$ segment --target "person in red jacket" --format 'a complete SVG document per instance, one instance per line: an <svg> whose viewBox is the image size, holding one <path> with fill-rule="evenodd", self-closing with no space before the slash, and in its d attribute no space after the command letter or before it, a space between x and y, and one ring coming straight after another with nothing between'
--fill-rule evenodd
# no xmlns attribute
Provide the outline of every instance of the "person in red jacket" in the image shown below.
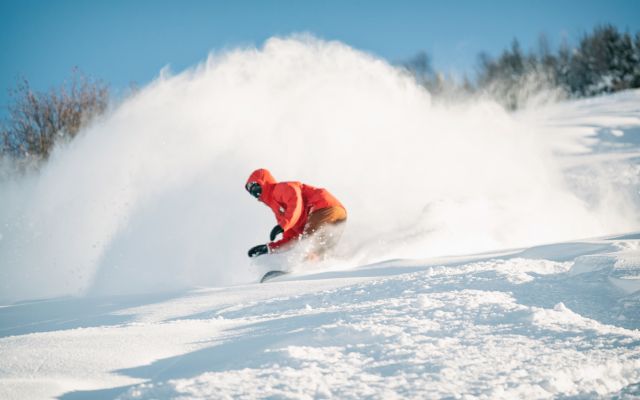
<svg viewBox="0 0 640 400"><path fill-rule="evenodd" d="M277 182L267 169L258 169L251 174L246 183L245 188L250 194L269 207L275 215L278 224L272 230L270 234L271 243L258 245L251 248L248 253L249 257L256 257L264 254L289 250L298 239L313 238L313 245L306 259L317 259L325 255L326 251L336 245L347 217L346 209L336 198L325 189L315 187L299 182ZM279 233L283 235L280 240L275 240Z"/></svg>

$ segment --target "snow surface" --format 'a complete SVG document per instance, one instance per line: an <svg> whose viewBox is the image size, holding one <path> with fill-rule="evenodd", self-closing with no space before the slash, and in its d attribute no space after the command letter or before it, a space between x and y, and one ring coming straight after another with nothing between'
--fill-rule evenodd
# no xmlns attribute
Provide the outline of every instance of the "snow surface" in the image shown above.
<svg viewBox="0 0 640 400"><path fill-rule="evenodd" d="M595 397L615 395L625 398L640 394L640 286L628 289L640 280L639 234L622 239L615 238L549 245L502 253L428 260L398 260L354 268L306 274L297 272L269 283L217 288L202 288L179 293L91 299L64 299L19 303L0 309L1 332L0 347L0 398L13 399L58 397L64 399L91 398L153 399L158 398L446 398L549 398L561 396Z"/></svg>
<svg viewBox="0 0 640 400"><path fill-rule="evenodd" d="M421 142L422 131L397 132L396 136L435 146L431 155L447 150L435 164L428 164L431 175L409 174L404 178L415 187L418 176L429 182L447 169L455 178L439 180L433 189L440 195L470 195L428 203L418 225L391 232L369 231L378 241L354 242L357 255L312 266L297 265L292 273L262 285L257 282L269 263L241 264L231 257L212 266L210 254L197 252L219 239L228 253L245 257L236 247L253 245L253 237L225 241L207 226L213 217L202 217L212 198L221 202L236 199L231 194L212 195L200 168L210 149L202 136L202 154L181 147L193 168L164 168L164 154L145 147L153 159L136 165L133 156L116 165L109 161L110 148L119 155L121 143L106 136L88 134L56 157L33 191L20 183L11 192L10 207L26 203L42 217L31 225L14 216L0 238L2 299L12 299L0 307L0 399L317 398L640 398L640 201L640 90L552 105L511 115L483 103L471 112L437 110L429 115L452 127L438 138L449 143ZM412 103L416 127L422 125L423 95L411 88L408 95L395 89L409 83L392 75L391 68L340 46L319 44L301 49L296 43L274 41L262 54L232 53L230 58L251 64L254 56L287 72L279 51L305 66L308 51L329 55L320 87L337 88L327 76L366 68L375 80L358 75L381 112L369 112L374 119L385 113L391 93L397 95L395 114L379 126L384 132ZM144 143L147 134L132 135L117 130L130 125L129 114L157 115L167 98L151 94L176 89L191 95L210 79L220 85L219 75L206 75L191 83L184 76L154 84L151 93L134 100L101 128ZM78 170L96 140L105 147L88 178L80 176L58 189L55 182ZM455 149L481 163L473 179L459 181L469 172L441 162ZM424 149L416 147L416 153L398 151L399 168L419 167ZM212 70L234 77L229 85L254 93L227 63L213 64ZM256 205L244 203L214 222L238 234L234 211ZM201 287L193 286L210 267L210 274L236 274L235 279L202 280ZM54 203L41 205L36 199L21 200L24 193L54 196ZM122 171L136 184L123 188L114 184ZM282 119L264 114L259 119L286 130ZM388 73L389 92L372 86ZM348 237L366 231L356 217ZM466 129L478 128L478 136L465 145ZM397 182L380 195L392 201ZM168 234L158 219L179 226ZM509 137L519 126L527 129L527 135ZM225 189L239 185L233 171ZM80 196L81 202L66 204L66 195ZM379 250L375 257L362 256L371 246ZM117 205L109 203L112 189L117 191ZM283 108L298 106L285 96ZM186 108L195 117L211 115ZM469 126L450 120L455 114ZM374 136L378 119L368 127ZM410 210L416 202L397 206ZM344 176L347 187L354 177ZM278 93L266 85L265 93ZM183 253L194 257L179 261ZM572 234L575 240L558 240ZM538 245L508 246L533 242Z"/></svg>

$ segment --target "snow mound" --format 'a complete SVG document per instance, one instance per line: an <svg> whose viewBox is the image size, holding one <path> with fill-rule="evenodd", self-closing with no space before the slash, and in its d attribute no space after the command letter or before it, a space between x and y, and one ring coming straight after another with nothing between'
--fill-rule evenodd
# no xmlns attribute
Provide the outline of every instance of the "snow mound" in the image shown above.
<svg viewBox="0 0 640 400"><path fill-rule="evenodd" d="M628 294L634 293L640 290L640 241L636 240L632 241L627 241L616 244L620 251L608 254L588 255L578 257L569 272L574 275L583 274L590 274L596 276L605 276L617 287L624 292Z"/></svg>

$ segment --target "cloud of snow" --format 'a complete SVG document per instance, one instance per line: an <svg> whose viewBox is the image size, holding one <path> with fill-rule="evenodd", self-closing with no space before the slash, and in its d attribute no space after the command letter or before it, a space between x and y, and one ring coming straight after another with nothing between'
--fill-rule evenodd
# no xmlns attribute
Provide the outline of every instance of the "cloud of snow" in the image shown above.
<svg viewBox="0 0 640 400"><path fill-rule="evenodd" d="M260 49L240 49L210 56L205 63L176 75L164 74L57 152L38 175L0 183L0 300L11 300L75 294L105 294L178 289L186 286L241 284L257 280L261 266L247 259L247 248L265 242L275 221L269 210L250 197L242 187L252 169L269 168L278 180L297 180L329 189L348 207L349 221L339 252L355 265L387 258L429 256L480 251L606 234L638 228L637 221L617 215L622 211L592 207L569 190L547 144L530 125L519 121L495 103L486 101L456 106L431 104L430 95L399 70L384 61L339 43L306 38L271 39Z"/></svg>

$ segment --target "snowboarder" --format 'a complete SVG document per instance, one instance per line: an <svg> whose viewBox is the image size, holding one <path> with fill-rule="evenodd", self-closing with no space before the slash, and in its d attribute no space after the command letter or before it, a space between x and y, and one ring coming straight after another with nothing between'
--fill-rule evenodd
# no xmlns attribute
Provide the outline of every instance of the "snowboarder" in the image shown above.
<svg viewBox="0 0 640 400"><path fill-rule="evenodd" d="M325 189L315 187L298 182L277 182L267 169L258 169L252 173L246 183L245 188L250 194L268 206L274 213L278 224L271 230L270 237L271 243L253 246L248 252L249 257L256 257L264 254L282 252L290 249L295 246L296 240L311 238L311 245L305 260L314 261L324 257L327 251L336 245L340 238L347 216L346 210L342 204ZM282 234L282 239L275 241L278 234Z"/></svg>

